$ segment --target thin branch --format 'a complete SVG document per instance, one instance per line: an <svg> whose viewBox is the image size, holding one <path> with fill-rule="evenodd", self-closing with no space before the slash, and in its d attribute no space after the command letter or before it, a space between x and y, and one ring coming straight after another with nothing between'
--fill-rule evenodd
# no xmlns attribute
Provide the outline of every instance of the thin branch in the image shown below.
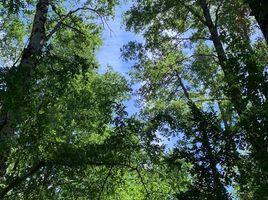
<svg viewBox="0 0 268 200"><path fill-rule="evenodd" d="M180 37L176 36L172 37L164 36L164 39L169 40L213 40L209 37Z"/></svg>
<svg viewBox="0 0 268 200"><path fill-rule="evenodd" d="M31 176L37 172L40 168L44 166L44 162L41 161L39 162L30 169L29 170L28 172L21 176L15 179L8 184L0 193L0 199L3 199L9 191L10 191L20 184L27 178Z"/></svg>
<svg viewBox="0 0 268 200"><path fill-rule="evenodd" d="M87 162L86 165L104 166L110 166L110 172L112 169L112 167L116 167L117 166L121 167L125 167L137 172L138 175L144 188L146 192L147 196L150 196L150 194L148 190L141 174L138 168L139 167L134 167L129 164L122 163L118 163L102 162ZM68 166L68 164L62 163L54 163L52 162L51 164L59 165ZM110 175L108 176L107 176L105 180L106 180L105 183Z"/></svg>
<svg viewBox="0 0 268 200"><path fill-rule="evenodd" d="M117 166L122 167L133 168L130 164L122 163L117 163L107 162L91 161L85 161L84 164L78 165L80 166L84 165L99 166L111 166L115 167ZM49 165L54 166L52 165L64 166L69 167L67 166L73 167L72 163L64 162L57 160L55 161L51 160L53 161L48 161L47 160L46 165ZM77 164L76 166L78 166Z"/></svg>
<svg viewBox="0 0 268 200"><path fill-rule="evenodd" d="M198 57L212 57L212 58L216 57L217 59L217 56L213 54L193 54L189 56L181 59L177 61L177 64L183 63L184 61L188 61L193 58ZM171 70L173 69L171 68L170 68Z"/></svg>
<svg viewBox="0 0 268 200"><path fill-rule="evenodd" d="M67 27L77 32L82 35L86 35L84 33L77 28L74 27L70 25L63 22L62 21L62 25ZM61 20L63 16L54 4L52 2L51 7L52 5L52 10L58 15ZM70 17L69 17L74 24L78 26L74 20L73 19L71 15Z"/></svg>
<svg viewBox="0 0 268 200"><path fill-rule="evenodd" d="M199 15L197 11L192 8L195 6L191 5L190 6L185 3L185 1L180 1L184 7L188 9L192 14L194 16L200 20L200 22L203 22L201 23L206 24L206 22L201 15Z"/></svg>
<svg viewBox="0 0 268 200"><path fill-rule="evenodd" d="M51 6L53 11L54 11L61 19L63 15L61 14L60 13L54 3L51 2Z"/></svg>
<svg viewBox="0 0 268 200"><path fill-rule="evenodd" d="M195 102L207 102L222 101L228 101L231 99L225 98L209 98L207 99L202 99L192 100Z"/></svg>
<svg viewBox="0 0 268 200"><path fill-rule="evenodd" d="M178 77L179 84L181 87L183 91L184 95L190 103L191 101L192 103L191 97L190 99L190 94L189 94L187 89L184 84L179 74L180 73L176 73L177 79Z"/></svg>
<svg viewBox="0 0 268 200"><path fill-rule="evenodd" d="M39 161L38 163L28 170L25 174L21 176L16 178L9 183L0 193L0 199L3 199L7 194L9 192L13 189L19 185L29 177L33 175L40 170L40 168L44 167L45 166L51 166L55 165L62 166L71 166L67 163L54 161L49 161L45 162L43 161ZM99 166L110 166L110 174L113 167L124 167L128 168L137 172L146 191L147 195L149 195L149 193L141 175L138 169L134 167L129 164L123 163L116 163L92 161L88 161L87 163L86 161L86 165ZM106 177L106 182L108 178L109 177Z"/></svg>
<svg viewBox="0 0 268 200"><path fill-rule="evenodd" d="M138 171L138 167L134 168L134 169L137 173L144 188L146 192L146 196L149 197L150 197L150 194L145 183L141 174L139 170Z"/></svg>
<svg viewBox="0 0 268 200"><path fill-rule="evenodd" d="M104 181L101 187L101 190L98 196L98 200L101 200L102 193L104 190L104 188L109 177L111 176L113 167L111 166L109 169L107 176L106 176Z"/></svg>
<svg viewBox="0 0 268 200"><path fill-rule="evenodd" d="M73 30L78 33L84 36L85 36L85 33L84 33L78 29L70 25L63 23L62 24L62 25Z"/></svg>
<svg viewBox="0 0 268 200"><path fill-rule="evenodd" d="M30 40L30 38L28 38L23 48L23 52L22 50L20 54L18 57L12 65L12 67L16 67L14 66L21 60L24 50L28 45Z"/></svg>
<svg viewBox="0 0 268 200"><path fill-rule="evenodd" d="M221 0L215 12L215 27L219 26L218 25L218 19L220 8L222 7L224 0Z"/></svg>
<svg viewBox="0 0 268 200"><path fill-rule="evenodd" d="M80 7L76 9L68 12L64 17L62 17L51 31L46 37L46 41L47 41L60 29L63 24L64 21L72 16L73 14L78 12L82 10L88 10L93 12L97 14L100 18L103 24L104 24L103 16L95 9L86 7Z"/></svg>

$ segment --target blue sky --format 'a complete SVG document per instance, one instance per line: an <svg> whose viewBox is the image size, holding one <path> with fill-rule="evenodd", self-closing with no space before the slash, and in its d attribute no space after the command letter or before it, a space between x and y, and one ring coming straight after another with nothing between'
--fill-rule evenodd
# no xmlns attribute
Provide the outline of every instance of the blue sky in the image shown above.
<svg viewBox="0 0 268 200"><path fill-rule="evenodd" d="M129 70L131 66L131 63L123 62L123 60L119 57L121 56L120 49L123 45L129 43L127 42L135 40L140 41L142 41L142 37L141 35L133 34L135 33L125 31L125 27L123 25L123 14L126 10L130 8L130 4L128 3L124 3L126 4L121 3L121 5L116 7L115 18L111 20L110 19L107 23L109 27L105 26L105 28L102 35L103 37L103 46L102 46L97 54L97 58L99 62L101 67L100 72L105 71L107 65L111 65L115 71L116 71L124 75L126 75Z"/></svg>
<svg viewBox="0 0 268 200"><path fill-rule="evenodd" d="M108 65L110 66L116 71L128 78L129 78L128 73L131 67L131 62L124 62L121 57L120 48L125 44L129 42L134 40L141 41L143 40L141 35L138 35L131 32L127 32L123 24L123 14L126 10L130 8L130 3L124 3L126 4L121 3L121 5L116 7L115 18L110 20L107 22L108 26L106 25L102 35L103 39L103 45L99 50L97 54L97 58L100 65L100 72L106 71ZM133 114L139 110L135 107L135 96L131 100L126 102L127 110L129 114Z"/></svg>
<svg viewBox="0 0 268 200"><path fill-rule="evenodd" d="M123 24L123 13L130 8L130 3L125 3L121 2L121 5L116 7L115 15L114 19L107 22L109 27L106 26L102 34L103 38L103 45L99 50L97 54L97 58L100 65L100 72L105 72L108 66L110 66L116 71L128 78L130 77L127 74L131 67L131 62L126 62L122 60L121 55L120 49L123 45L128 43L130 41L134 41L134 40L142 42L144 38L140 35L135 34L131 32L127 32ZM127 110L128 114L134 114L140 110L135 106L135 101L136 97L133 95L131 100L126 102ZM163 140L162 143L167 144L168 149L173 146L176 140L174 138L169 140L166 138L159 136ZM137 88L137 86L133 86L133 89Z"/></svg>

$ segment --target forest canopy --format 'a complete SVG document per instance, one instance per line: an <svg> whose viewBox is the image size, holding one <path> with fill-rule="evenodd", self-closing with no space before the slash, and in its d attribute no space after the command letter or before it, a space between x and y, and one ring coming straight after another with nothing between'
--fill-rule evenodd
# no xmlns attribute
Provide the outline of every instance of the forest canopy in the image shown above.
<svg viewBox="0 0 268 200"><path fill-rule="evenodd" d="M131 41L120 47L123 60L128 61L133 65L129 73L130 79L110 68L101 74L96 54L103 43L102 33L114 16L116 7L127 2L116 0L0 0L0 7L0 199L74 199L163 200L227 200L232 199L247 200L268 199L268 16L268 0L131 0L129 9L124 14L124 29L143 36L143 42ZM125 102L136 95L139 110L137 114L128 114ZM169 150L160 138L171 139L175 145ZM138 89L131 85L138 84Z"/></svg>

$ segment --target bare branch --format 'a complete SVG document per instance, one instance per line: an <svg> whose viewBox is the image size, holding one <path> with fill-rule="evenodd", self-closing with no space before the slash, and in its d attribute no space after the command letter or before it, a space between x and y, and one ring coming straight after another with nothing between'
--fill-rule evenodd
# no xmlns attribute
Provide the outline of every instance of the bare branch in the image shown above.
<svg viewBox="0 0 268 200"><path fill-rule="evenodd" d="M105 24L105 19L104 21L103 17L100 12L96 9L91 8L87 7L80 7L76 9L68 12L64 17L62 17L51 31L46 37L46 41L47 41L60 29L61 29L62 24L63 26L64 21L71 17L72 15L82 10L87 10L91 11L95 13L99 16L101 20L103 25ZM58 11L58 15L61 16L59 13ZM56 10L55 7L54 9Z"/></svg>

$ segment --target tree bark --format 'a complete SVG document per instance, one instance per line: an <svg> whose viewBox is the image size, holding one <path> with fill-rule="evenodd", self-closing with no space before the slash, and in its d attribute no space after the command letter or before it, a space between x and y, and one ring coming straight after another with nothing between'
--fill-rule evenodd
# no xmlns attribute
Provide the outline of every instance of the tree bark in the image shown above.
<svg viewBox="0 0 268 200"><path fill-rule="evenodd" d="M233 66L228 65L228 60L219 35L217 28L214 23L211 16L206 0L199 0L198 2L202 10L205 20L205 24L204 24L209 30L211 37L213 43L218 57L219 63L224 73L225 79L229 88L228 89L229 95L231 98L236 110L239 115L241 115L246 108L246 106L242 99L242 97L239 86L237 86L238 82L236 75L233 69L232 68Z"/></svg>
<svg viewBox="0 0 268 200"><path fill-rule="evenodd" d="M36 6L36 11L34 19L30 38L29 43L22 53L22 56L20 64L18 68L22 68L24 72L25 80L30 79L31 76L34 71L35 68L37 63L37 59L40 55L46 41L46 32L45 27L47 20L48 9L50 4L51 0L39 0L39 1Z"/></svg>
<svg viewBox="0 0 268 200"><path fill-rule="evenodd" d="M28 93L30 86L32 75L36 67L37 63L38 56L40 56L45 43L46 34L45 27L47 20L48 9L50 4L51 0L39 0L36 6L36 10L33 22L32 29L29 41L27 47L23 50L21 58L20 63L17 67L13 66L9 71L7 75L7 90L5 93L6 98L1 109L1 113L0 136L0 140L4 141L6 137L12 137L14 133L15 119L14 114L19 111L19 107L16 105L23 106L23 102L24 98ZM5 174L5 155L0 155L2 163L0 167L0 175ZM12 107L9 107L11 103Z"/></svg>
<svg viewBox="0 0 268 200"><path fill-rule="evenodd" d="M246 0L246 1L249 5L250 8L252 12L251 15L253 15L255 18L263 34L267 44L268 46L268 1L266 0Z"/></svg>
<svg viewBox="0 0 268 200"><path fill-rule="evenodd" d="M17 102L23 99L23 97L29 88L29 84L32 75L35 69L37 62L37 57L41 54L45 41L46 34L45 29L45 25L47 20L47 16L49 5L51 0L39 0L36 6L36 11L35 16L33 22L32 30L29 41L27 47L23 50L21 60L19 65L15 68L11 69L9 75L11 76L8 78L6 96L11 94L16 95ZM1 135L3 131L5 132L6 127L11 123L12 119L12 112L10 109L6 109L6 113L1 118L6 120L2 120L1 129Z"/></svg>

